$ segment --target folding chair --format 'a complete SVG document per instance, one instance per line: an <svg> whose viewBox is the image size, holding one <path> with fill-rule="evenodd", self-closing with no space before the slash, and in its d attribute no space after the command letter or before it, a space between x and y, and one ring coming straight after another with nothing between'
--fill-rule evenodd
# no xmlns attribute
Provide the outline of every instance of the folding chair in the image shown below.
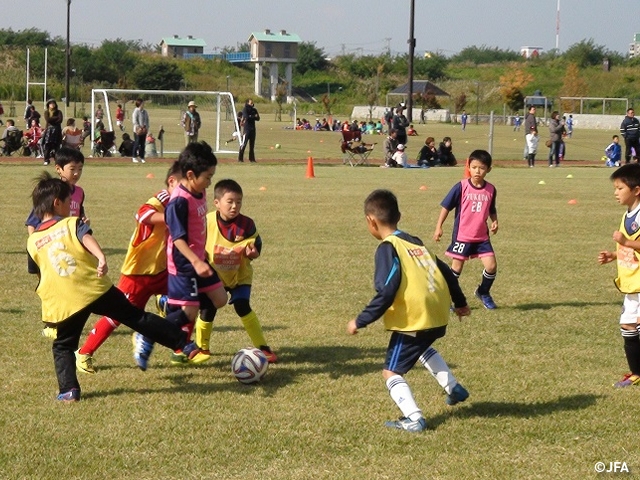
<svg viewBox="0 0 640 480"><path fill-rule="evenodd" d="M19 154L23 154L23 132L19 130L13 130L7 132L7 136L4 140L4 145L2 148L2 154L6 156L11 156L11 154L15 152L19 152Z"/></svg>
<svg viewBox="0 0 640 480"><path fill-rule="evenodd" d="M343 155L343 164L349 163L353 167L360 165L369 165L368 158L373 150L375 145L362 142L362 135L360 131L346 131L342 130L342 136L341 148Z"/></svg>
<svg viewBox="0 0 640 480"><path fill-rule="evenodd" d="M79 150L82 146L83 142L82 137L82 131L77 130L78 133L74 135L68 133L64 136L63 141L63 146Z"/></svg>

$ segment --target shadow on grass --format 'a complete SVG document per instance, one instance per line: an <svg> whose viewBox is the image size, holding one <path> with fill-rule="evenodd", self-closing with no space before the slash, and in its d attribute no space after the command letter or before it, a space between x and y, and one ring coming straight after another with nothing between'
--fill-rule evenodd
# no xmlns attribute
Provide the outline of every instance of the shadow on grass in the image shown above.
<svg viewBox="0 0 640 480"><path fill-rule="evenodd" d="M533 418L557 413L565 411L573 411L585 409L595 405L597 400L604 397L600 395L586 394L579 394L577 395L565 396L552 400L544 402L526 403L504 402L475 402L468 405L457 407L453 407L450 414L443 414L427 419L428 423L431 428L435 428L446 421L451 417L462 418L480 417L489 418L509 417L520 418Z"/></svg>
<svg viewBox="0 0 640 480"><path fill-rule="evenodd" d="M566 302L546 303L532 303L516 305L511 307L504 307L504 309L512 308L512 309L525 311L534 310L549 310L558 307L587 307L596 306L619 305L619 302L592 302L570 301L564 301Z"/></svg>
<svg viewBox="0 0 640 480"><path fill-rule="evenodd" d="M212 353L212 359L208 362L194 366L170 366L165 363L154 365L152 357L149 369L162 370L163 378L174 385L170 387L148 388L138 388L134 385L129 388L120 388L83 393L83 399L100 398L114 395L133 394L178 393L189 393L206 394L227 391L251 393L258 389L266 396L273 396L281 389L300 382L300 377L310 375L326 375L331 379L363 375L381 371L387 348L366 348L335 346L314 347L284 348L277 351L278 363L270 366L267 374L263 381L254 385L242 385L232 376L230 366L231 359L230 355ZM118 370L122 367L97 364L100 371ZM216 381L202 382L202 373ZM153 354L168 355L168 350L164 349ZM132 362L131 368L137 368Z"/></svg>
<svg viewBox="0 0 640 480"><path fill-rule="evenodd" d="M0 314L23 314L27 311L24 309L13 308L9 308L7 309L0 309Z"/></svg>

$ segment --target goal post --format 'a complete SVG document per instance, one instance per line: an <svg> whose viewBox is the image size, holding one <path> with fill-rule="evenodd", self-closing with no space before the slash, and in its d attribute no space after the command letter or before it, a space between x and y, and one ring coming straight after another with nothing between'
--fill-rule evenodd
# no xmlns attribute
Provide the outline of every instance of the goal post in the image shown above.
<svg viewBox="0 0 640 480"><path fill-rule="evenodd" d="M202 123L197 140L203 140L210 144L216 153L238 153L238 143L241 139L239 134L240 130L233 96L230 92L208 91L137 90L123 89L92 89L91 102L91 128L92 150L97 120L96 113L100 105L104 115L102 121L106 130L116 132L116 141L119 145L123 133L128 133L133 139L131 118L136 99L141 98L149 115L150 132L155 137L158 144L158 156L178 154L185 146L184 130L181 124L183 115L187 109L188 102L195 101ZM117 127L115 116L118 103L121 104L125 114L124 127L122 131Z"/></svg>

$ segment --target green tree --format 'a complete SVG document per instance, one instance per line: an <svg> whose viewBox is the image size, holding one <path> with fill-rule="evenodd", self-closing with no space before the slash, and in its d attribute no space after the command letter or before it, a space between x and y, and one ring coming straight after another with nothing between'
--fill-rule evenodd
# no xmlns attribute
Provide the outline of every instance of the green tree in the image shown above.
<svg viewBox="0 0 640 480"><path fill-rule="evenodd" d="M115 40L107 40L103 41L100 47L94 52L93 59L96 68L101 71L101 80L116 85L126 88L128 84L127 77L128 73L134 69L137 62L138 56L135 52L140 51L140 43L135 41L127 41L119 38Z"/></svg>
<svg viewBox="0 0 640 480"><path fill-rule="evenodd" d="M327 69L329 64L326 59L326 55L323 49L316 47L315 42L303 42L298 45L298 54L297 61L294 68L296 73L303 75L308 71L322 71Z"/></svg>
<svg viewBox="0 0 640 480"><path fill-rule="evenodd" d="M30 47L47 47L56 45L59 46L63 46L67 44L60 38L51 39L50 34L33 28L17 31L0 29L0 45Z"/></svg>
<svg viewBox="0 0 640 480"><path fill-rule="evenodd" d="M183 77L176 64L161 60L155 60L141 62L131 71L130 78L136 88L141 89L174 90L179 90Z"/></svg>
<svg viewBox="0 0 640 480"><path fill-rule="evenodd" d="M503 50L496 47L492 48L483 45L481 46L471 46L465 48L451 58L451 63L461 63L468 62L476 64L485 64L510 61L524 61L520 54L512 50Z"/></svg>
<svg viewBox="0 0 640 480"><path fill-rule="evenodd" d="M593 38L588 40L583 40L580 42L572 45L566 50L562 56L566 60L579 66L579 67L584 68L588 66L600 65L605 57L609 55L609 53L603 45L595 45Z"/></svg>

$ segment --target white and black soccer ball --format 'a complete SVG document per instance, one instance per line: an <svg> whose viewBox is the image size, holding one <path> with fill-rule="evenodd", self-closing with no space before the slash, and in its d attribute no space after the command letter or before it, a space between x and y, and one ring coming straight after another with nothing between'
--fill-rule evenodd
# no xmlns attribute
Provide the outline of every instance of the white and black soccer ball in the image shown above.
<svg viewBox="0 0 640 480"><path fill-rule="evenodd" d="M236 353L233 358L231 364L232 373L240 383L246 384L250 384L258 382L263 378L267 371L268 367L268 361L264 353L260 350L256 348L243 348Z"/></svg>

